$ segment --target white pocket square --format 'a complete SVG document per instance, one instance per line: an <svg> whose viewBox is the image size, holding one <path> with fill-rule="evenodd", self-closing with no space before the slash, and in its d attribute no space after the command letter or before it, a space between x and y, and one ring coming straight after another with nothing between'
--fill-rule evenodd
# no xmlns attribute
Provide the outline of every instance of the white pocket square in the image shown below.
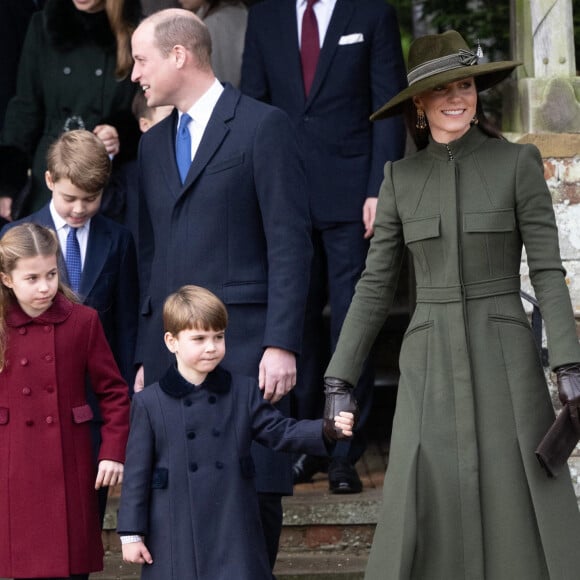
<svg viewBox="0 0 580 580"><path fill-rule="evenodd" d="M362 33L354 33L352 34L344 35L340 37L338 44L341 45L347 45L351 44L360 43L364 41L364 37Z"/></svg>

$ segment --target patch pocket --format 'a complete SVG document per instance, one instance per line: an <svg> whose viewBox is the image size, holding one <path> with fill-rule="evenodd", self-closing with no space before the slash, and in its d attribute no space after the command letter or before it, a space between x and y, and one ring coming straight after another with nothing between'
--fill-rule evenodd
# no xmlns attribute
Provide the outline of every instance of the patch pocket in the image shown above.
<svg viewBox="0 0 580 580"><path fill-rule="evenodd" d="M435 238L440 236L440 223L441 217L438 215L435 216L411 220L403 222L403 230L405 242L407 244L427 239Z"/></svg>
<svg viewBox="0 0 580 580"><path fill-rule="evenodd" d="M74 423L79 424L87 422L91 420L94 416L93 412L91 408L88 404L85 404L80 406L74 407L72 410L73 419Z"/></svg>
<svg viewBox="0 0 580 580"><path fill-rule="evenodd" d="M255 469L255 465L252 456L247 456L240 458L240 465L242 476L247 479L255 477L256 470Z"/></svg>
<svg viewBox="0 0 580 580"><path fill-rule="evenodd" d="M9 422L9 409L4 407L0 407L0 425L7 425Z"/></svg>
<svg viewBox="0 0 580 580"><path fill-rule="evenodd" d="M151 480L151 489L166 489L168 486L168 469L159 467L154 469Z"/></svg>
<svg viewBox="0 0 580 580"><path fill-rule="evenodd" d="M210 165L205 169L205 175L217 173L244 164L244 153L236 156Z"/></svg>
<svg viewBox="0 0 580 580"><path fill-rule="evenodd" d="M514 230L516 225L515 217L515 213L513 208L481 212L466 212L463 216L463 228L464 232L476 233L481 232L510 232Z"/></svg>

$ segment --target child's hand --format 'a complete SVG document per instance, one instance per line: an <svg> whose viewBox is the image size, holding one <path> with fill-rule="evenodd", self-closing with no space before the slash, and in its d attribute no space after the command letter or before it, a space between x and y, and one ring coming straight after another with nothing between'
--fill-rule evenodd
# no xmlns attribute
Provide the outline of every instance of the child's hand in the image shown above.
<svg viewBox="0 0 580 580"><path fill-rule="evenodd" d="M146 564L152 564L153 560L150 553L142 540L139 542L134 542L126 544L122 544L122 551L123 561L127 563Z"/></svg>
<svg viewBox="0 0 580 580"><path fill-rule="evenodd" d="M99 462L97 475L95 485L95 489L100 489L101 487L112 486L122 483L124 467L122 463L110 460L103 460Z"/></svg>
<svg viewBox="0 0 580 580"><path fill-rule="evenodd" d="M338 415L334 417L334 423L335 427L339 433L342 431L342 437L352 437L353 433L354 421L354 414L350 412L341 411Z"/></svg>

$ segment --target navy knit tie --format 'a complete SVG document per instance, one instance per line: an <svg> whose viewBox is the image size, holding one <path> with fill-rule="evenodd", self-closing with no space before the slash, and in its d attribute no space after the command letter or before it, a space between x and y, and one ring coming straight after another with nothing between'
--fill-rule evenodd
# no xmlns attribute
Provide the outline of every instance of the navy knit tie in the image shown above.
<svg viewBox="0 0 580 580"><path fill-rule="evenodd" d="M188 127L189 124L192 120L191 116L184 112L181 117L176 138L176 157L177 165L181 179L181 182L184 183L191 164L191 136Z"/></svg>
<svg viewBox="0 0 580 580"><path fill-rule="evenodd" d="M69 227L66 244L66 255L65 257L69 280L70 286L74 292L78 292L80 284L82 268L80 246L77 237L77 228Z"/></svg>

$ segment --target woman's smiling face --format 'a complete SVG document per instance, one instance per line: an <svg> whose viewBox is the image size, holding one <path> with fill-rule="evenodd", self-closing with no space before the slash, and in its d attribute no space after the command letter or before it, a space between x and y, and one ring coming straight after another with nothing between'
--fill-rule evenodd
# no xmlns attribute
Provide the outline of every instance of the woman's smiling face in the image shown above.
<svg viewBox="0 0 580 580"><path fill-rule="evenodd" d="M413 98L413 102L417 108L424 111L428 121L431 134L434 140L439 143L448 143L459 138L469 130L471 122L475 116L478 97L474 77L464 79L436 87Z"/></svg>

